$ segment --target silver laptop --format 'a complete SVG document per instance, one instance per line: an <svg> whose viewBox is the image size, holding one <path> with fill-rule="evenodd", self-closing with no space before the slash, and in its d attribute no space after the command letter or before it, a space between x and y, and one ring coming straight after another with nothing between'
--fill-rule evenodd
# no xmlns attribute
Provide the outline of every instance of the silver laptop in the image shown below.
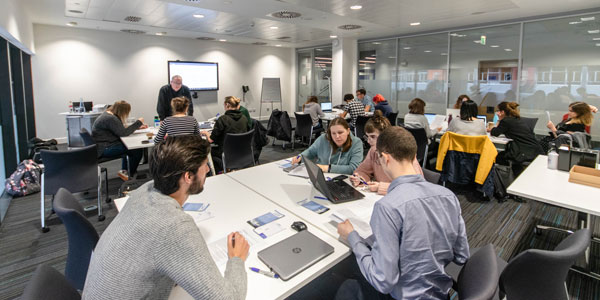
<svg viewBox="0 0 600 300"><path fill-rule="evenodd" d="M324 103L320 103L321 109L324 112L332 112L332 103L330 102L322 102Z"/></svg>
<svg viewBox="0 0 600 300"><path fill-rule="evenodd" d="M322 259L334 252L334 248L330 245L314 235L307 230L303 230L273 245L258 252L258 258L267 265L270 269L281 277L285 282Z"/></svg>

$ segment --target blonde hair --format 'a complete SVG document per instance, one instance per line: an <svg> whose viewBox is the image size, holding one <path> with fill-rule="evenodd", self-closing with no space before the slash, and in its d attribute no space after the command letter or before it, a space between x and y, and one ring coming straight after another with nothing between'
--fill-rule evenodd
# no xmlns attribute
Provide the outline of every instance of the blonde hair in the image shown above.
<svg viewBox="0 0 600 300"><path fill-rule="evenodd" d="M123 100L119 100L114 103L108 110L109 111L119 118L123 124L125 124L131 110L131 105L127 102Z"/></svg>
<svg viewBox="0 0 600 300"><path fill-rule="evenodd" d="M383 116L383 114L381 110L375 110L373 117L372 117L367 121L365 125L364 130L366 133L372 133L376 131L376 129L380 133L387 128L391 126L390 122L387 118Z"/></svg>
<svg viewBox="0 0 600 300"><path fill-rule="evenodd" d="M240 104L241 100L238 98L234 96L226 96L225 99L224 103L229 106L233 108L237 108Z"/></svg>
<svg viewBox="0 0 600 300"><path fill-rule="evenodd" d="M586 126L591 126L593 119L593 118L589 105L584 102L575 102L569 105L573 112L577 113L577 117L573 118L573 122L576 123L581 123L585 125Z"/></svg>
<svg viewBox="0 0 600 300"><path fill-rule="evenodd" d="M518 103L514 102L501 102L498 106L498 110L503 111L506 115L511 117L520 118L520 114L518 109L519 105Z"/></svg>
<svg viewBox="0 0 600 300"><path fill-rule="evenodd" d="M177 97L172 99L171 102L171 106L174 113L186 113L188 109L190 102L187 98L188 97Z"/></svg>

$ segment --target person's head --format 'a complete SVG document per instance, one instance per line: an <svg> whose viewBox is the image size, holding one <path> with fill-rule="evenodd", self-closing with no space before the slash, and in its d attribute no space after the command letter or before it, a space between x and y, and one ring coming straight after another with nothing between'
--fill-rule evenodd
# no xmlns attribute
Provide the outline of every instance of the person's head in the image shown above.
<svg viewBox="0 0 600 300"><path fill-rule="evenodd" d="M171 102L171 106L174 114L178 114L187 113L190 102L187 98L188 97L177 97L172 99Z"/></svg>
<svg viewBox="0 0 600 300"><path fill-rule="evenodd" d="M520 114L518 108L519 104L515 102L507 102L505 101L500 103L497 107L497 112L498 117L500 120L507 116L510 117L520 118Z"/></svg>
<svg viewBox="0 0 600 300"><path fill-rule="evenodd" d="M234 96L228 96L226 97L225 98L224 105L224 109L227 110L235 110L239 109L240 104L241 100L238 98Z"/></svg>
<svg viewBox="0 0 600 300"><path fill-rule="evenodd" d="M203 189L204 181L209 170L207 163L207 159L210 154L210 144L199 135L184 135L180 136L170 136L164 141L154 146L149 161L149 169L154 181L154 187L163 194L170 195L179 191L183 191L188 195L199 194Z"/></svg>
<svg viewBox="0 0 600 300"><path fill-rule="evenodd" d="M351 94L345 94L343 99L344 99L345 102L350 102L354 100L354 96Z"/></svg>
<svg viewBox="0 0 600 300"><path fill-rule="evenodd" d="M422 99L418 98L414 98L409 104L408 106L409 110L409 113L414 114L418 114L423 115L425 111L425 108L426 104Z"/></svg>
<svg viewBox="0 0 600 300"><path fill-rule="evenodd" d="M360 100L362 100L366 94L366 90L361 88L361 89L356 90L356 97Z"/></svg>
<svg viewBox="0 0 600 300"><path fill-rule="evenodd" d="M379 103L385 101L385 98L380 94L376 94L372 99L373 102L375 103Z"/></svg>
<svg viewBox="0 0 600 300"><path fill-rule="evenodd" d="M589 127L592 123L593 117L589 105L584 102L574 102L569 105L569 118L573 120L574 122L583 124Z"/></svg>
<svg viewBox="0 0 600 300"><path fill-rule="evenodd" d="M478 112L478 108L477 104L473 101L472 100L468 100L464 102L463 102L460 108L460 118L463 120L469 121L473 119L477 118Z"/></svg>
<svg viewBox="0 0 600 300"><path fill-rule="evenodd" d="M317 97L315 96L311 96L309 97L308 98L306 104L311 103L316 103L318 104L319 102Z"/></svg>
<svg viewBox="0 0 600 300"><path fill-rule="evenodd" d="M400 165L411 166L417 151L417 144L412 134L402 127L390 126L383 131L378 137L376 145L376 149L379 156L379 161L382 166L384 171L390 178L394 179L393 173L393 169Z"/></svg>
<svg viewBox="0 0 600 300"><path fill-rule="evenodd" d="M391 126L390 122L387 118L383 116L382 110L375 110L373 116L366 123L364 129L368 142L371 147L375 147L377 140L378 136L387 128Z"/></svg>
<svg viewBox="0 0 600 300"><path fill-rule="evenodd" d="M327 139L334 152L339 148L341 148L342 152L347 152L352 145L352 139L350 135L350 130L349 126L347 122L344 118L338 117L330 121L327 131Z"/></svg>
<svg viewBox="0 0 600 300"><path fill-rule="evenodd" d="M121 120L123 124L125 124L131 110L131 105L127 102L123 100L118 100L120 101L117 101L108 109L112 114L116 116Z"/></svg>
<svg viewBox="0 0 600 300"><path fill-rule="evenodd" d="M459 95L454 106L455 109L459 109L463 103L464 102L470 100L472 100L465 94Z"/></svg>
<svg viewBox="0 0 600 300"><path fill-rule="evenodd" d="M182 85L182 77L179 75L175 75L173 76L172 77L170 83L171 88L176 91L180 91L178 90L181 89Z"/></svg>

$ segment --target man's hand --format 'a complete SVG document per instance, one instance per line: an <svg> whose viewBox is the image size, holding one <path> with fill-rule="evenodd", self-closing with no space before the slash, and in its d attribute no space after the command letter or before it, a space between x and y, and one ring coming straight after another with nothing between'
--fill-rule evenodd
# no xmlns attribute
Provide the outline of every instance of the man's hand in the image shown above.
<svg viewBox="0 0 600 300"><path fill-rule="evenodd" d="M317 164L318 167L325 173L329 172L329 166L327 165Z"/></svg>
<svg viewBox="0 0 600 300"><path fill-rule="evenodd" d="M337 229L339 235L345 240L347 240L349 234L354 230L353 226L349 220L345 220L345 221L338 224Z"/></svg>
<svg viewBox="0 0 600 300"><path fill-rule="evenodd" d="M250 246L246 240L242 235L237 232L229 234L227 239L228 257L230 258L235 257L240 257L244 262L247 258Z"/></svg>

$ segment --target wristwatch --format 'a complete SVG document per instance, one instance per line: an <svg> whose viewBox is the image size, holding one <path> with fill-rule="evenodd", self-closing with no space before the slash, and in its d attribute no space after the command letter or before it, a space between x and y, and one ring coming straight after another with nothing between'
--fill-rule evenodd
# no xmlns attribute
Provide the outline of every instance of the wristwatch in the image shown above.
<svg viewBox="0 0 600 300"><path fill-rule="evenodd" d="M327 170L328 174L331 170L331 164L329 164L328 167L328 172Z"/></svg>

